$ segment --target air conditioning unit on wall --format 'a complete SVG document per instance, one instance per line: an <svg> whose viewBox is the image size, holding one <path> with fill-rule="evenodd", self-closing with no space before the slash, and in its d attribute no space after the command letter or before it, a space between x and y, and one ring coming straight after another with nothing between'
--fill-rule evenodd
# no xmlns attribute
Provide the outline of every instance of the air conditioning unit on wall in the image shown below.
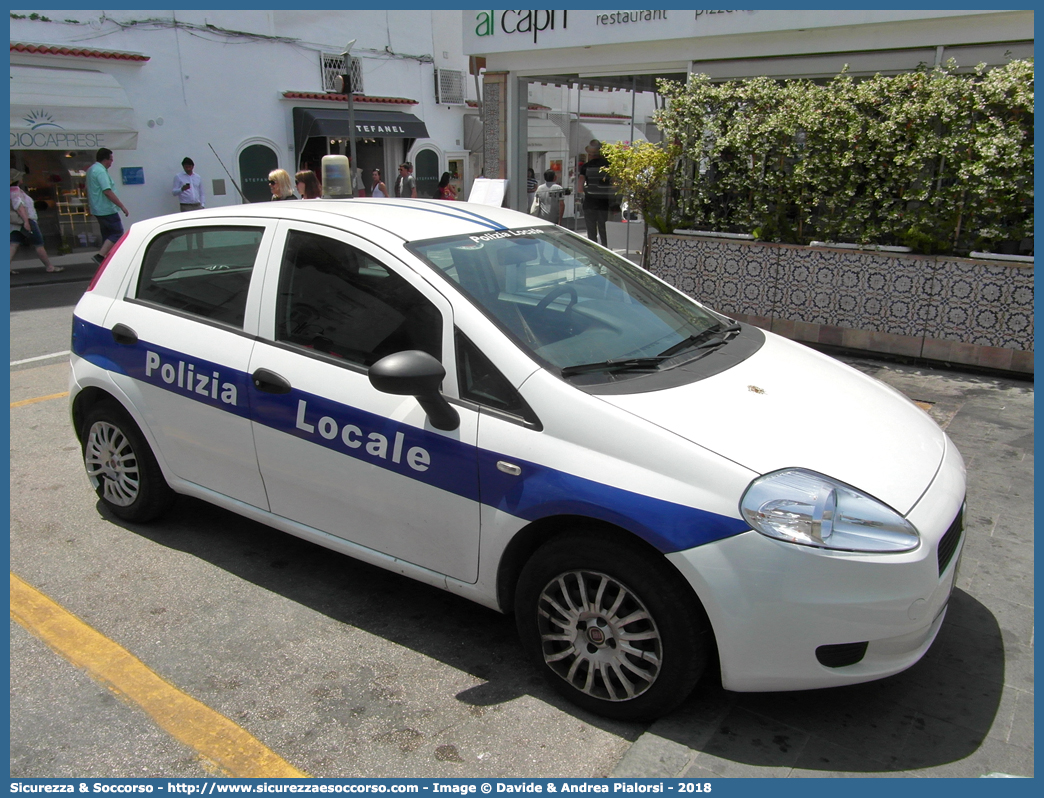
<svg viewBox="0 0 1044 798"><path fill-rule="evenodd" d="M465 105L465 76L462 70L438 69L437 67L434 71L435 87L435 96L437 104L456 105Z"/></svg>

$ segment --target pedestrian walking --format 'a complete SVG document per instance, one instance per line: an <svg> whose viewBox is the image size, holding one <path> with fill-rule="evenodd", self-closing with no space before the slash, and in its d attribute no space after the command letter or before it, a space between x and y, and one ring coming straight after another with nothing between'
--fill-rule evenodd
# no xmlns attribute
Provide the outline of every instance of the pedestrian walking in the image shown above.
<svg viewBox="0 0 1044 798"><path fill-rule="evenodd" d="M358 197L366 197L366 190L364 182L362 169L356 167L353 161L349 158L350 171L352 175L353 196Z"/></svg>
<svg viewBox="0 0 1044 798"><path fill-rule="evenodd" d="M451 177L451 173L447 171L443 173L437 188L434 193L433 197L437 199L450 200L457 200L456 190L450 183Z"/></svg>
<svg viewBox="0 0 1044 798"><path fill-rule="evenodd" d="M102 240L100 251L93 256L94 261L100 264L124 232L122 222L119 216L119 211L123 212L124 216L129 216L129 211L115 193L114 188L115 184L108 172L114 161L114 155L109 148L100 148L96 154L96 161L86 172L86 186L90 212L98 219Z"/></svg>
<svg viewBox="0 0 1044 798"><path fill-rule="evenodd" d="M284 169L277 169L271 171L268 177L268 183L270 187L272 201L295 200L299 198L294 194L293 185L289 174Z"/></svg>
<svg viewBox="0 0 1044 798"><path fill-rule="evenodd" d="M32 198L21 188L21 181L24 176L22 171L12 168L10 172L11 222L11 258L12 262L18 249L23 243L34 247L36 254L45 267L46 272L51 273L62 272L63 268L52 264L46 252L42 235L38 223L38 217ZM19 274L13 268L11 274Z"/></svg>
<svg viewBox="0 0 1044 798"><path fill-rule="evenodd" d="M374 168L372 172L372 183L370 193L371 198L387 198L388 194L386 184L382 181L381 170L378 168Z"/></svg>
<svg viewBox="0 0 1044 798"><path fill-rule="evenodd" d="M396 198L406 197L417 198L416 182L413 176L413 166L409 161L401 163L398 170L399 174L394 185L394 192Z"/></svg>
<svg viewBox="0 0 1044 798"><path fill-rule="evenodd" d="M536 213L541 219L560 224L564 213L564 190L562 186L555 182L556 172L549 169L544 172L545 183L537 188L535 192L534 206L536 209Z"/></svg>
<svg viewBox="0 0 1044 798"><path fill-rule="evenodd" d="M593 139L585 149L589 157L588 161L580 167L578 183L579 190L583 192L583 208L588 240L599 241L604 246L608 247L606 224L609 214L612 195L611 182L607 170L608 162L601 153L601 142Z"/></svg>
<svg viewBox="0 0 1044 798"><path fill-rule="evenodd" d="M313 199L322 198L322 189L318 179L313 170L304 170L296 173L295 177L298 194L304 199Z"/></svg>

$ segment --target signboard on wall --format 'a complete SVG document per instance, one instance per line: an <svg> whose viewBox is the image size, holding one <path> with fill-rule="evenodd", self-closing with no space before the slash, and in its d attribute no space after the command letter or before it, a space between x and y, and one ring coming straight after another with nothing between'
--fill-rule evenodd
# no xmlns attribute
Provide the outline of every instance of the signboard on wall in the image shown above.
<svg viewBox="0 0 1044 798"><path fill-rule="evenodd" d="M144 171L143 167L121 167L121 179L123 185L143 185L145 182Z"/></svg>
<svg viewBox="0 0 1044 798"><path fill-rule="evenodd" d="M473 55L705 37L924 20L996 13L982 10L685 10L676 9L620 11L609 8L577 10L464 10L463 15L464 54Z"/></svg>

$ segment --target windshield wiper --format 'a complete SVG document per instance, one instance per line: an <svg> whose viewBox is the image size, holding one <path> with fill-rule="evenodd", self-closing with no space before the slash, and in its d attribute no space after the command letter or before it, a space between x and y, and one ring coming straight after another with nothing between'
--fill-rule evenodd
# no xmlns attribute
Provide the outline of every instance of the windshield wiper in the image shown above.
<svg viewBox="0 0 1044 798"><path fill-rule="evenodd" d="M650 357L644 357L613 359L604 361L565 367L561 370L561 377L568 377L586 373L603 372L656 370L661 362L667 358L663 356L654 356Z"/></svg>
<svg viewBox="0 0 1044 798"><path fill-rule="evenodd" d="M595 372L642 371L656 371L662 362L672 358L683 350L706 350L723 345L733 336L742 330L740 323L734 323L724 327L718 325L686 339L672 346L655 356L612 359L598 362L565 367L561 371L561 376L566 377Z"/></svg>
<svg viewBox="0 0 1044 798"><path fill-rule="evenodd" d="M719 346L727 342L731 336L737 334L742 331L742 326L735 322L723 328L719 324L698 334L689 337L677 343L660 353L659 357L669 357L687 349L700 350Z"/></svg>

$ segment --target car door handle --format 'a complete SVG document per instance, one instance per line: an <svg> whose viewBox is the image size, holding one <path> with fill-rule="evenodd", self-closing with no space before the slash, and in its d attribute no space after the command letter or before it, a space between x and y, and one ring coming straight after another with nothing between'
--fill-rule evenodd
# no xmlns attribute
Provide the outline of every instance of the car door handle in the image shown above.
<svg viewBox="0 0 1044 798"><path fill-rule="evenodd" d="M111 333L116 343L123 345L135 345L138 341L138 337L135 331L126 325L118 322L112 329Z"/></svg>
<svg viewBox="0 0 1044 798"><path fill-rule="evenodd" d="M269 370L262 368L258 368L252 375L252 379L255 387L260 391L275 394L287 394L291 392L291 385L287 380L278 374Z"/></svg>

